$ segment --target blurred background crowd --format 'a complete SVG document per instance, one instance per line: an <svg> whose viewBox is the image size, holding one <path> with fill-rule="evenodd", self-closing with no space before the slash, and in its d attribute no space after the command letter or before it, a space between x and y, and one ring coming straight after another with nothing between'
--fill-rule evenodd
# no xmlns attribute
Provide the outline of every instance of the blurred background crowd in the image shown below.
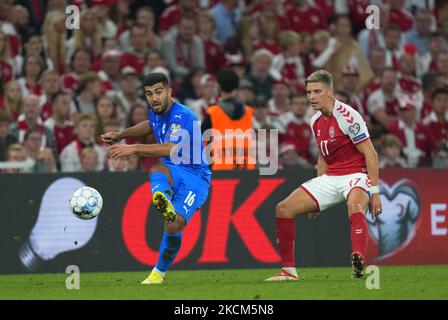
<svg viewBox="0 0 448 320"><path fill-rule="evenodd" d="M0 163L5 164L1 172L22 172L124 171L147 170L158 159L141 159L136 156L114 160L107 159L105 146L99 138L102 133L130 126L147 119L148 112L141 86L142 77L151 72L162 72L170 79L174 97L192 109L200 120L204 119L208 107L219 102L219 88L216 77L219 70L231 69L239 76L239 85L231 94L238 101L253 108L252 128L279 131L279 157L281 167L314 167L318 153L308 124L313 112L304 94L304 80L313 71L324 68L333 74L336 98L354 108L364 117L379 155L381 168L448 167L448 1L436 0L143 0L0 0ZM380 9L379 29L366 30L366 7L372 3ZM66 27L67 5L76 5L80 10L80 29L71 30ZM7 164L21 161L31 163L30 169L10 169ZM128 142L152 143L148 139Z"/></svg>

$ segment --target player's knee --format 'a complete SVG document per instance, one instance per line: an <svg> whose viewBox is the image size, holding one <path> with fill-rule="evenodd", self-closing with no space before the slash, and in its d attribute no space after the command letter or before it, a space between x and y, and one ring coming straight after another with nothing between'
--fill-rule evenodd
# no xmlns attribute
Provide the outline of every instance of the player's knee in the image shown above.
<svg viewBox="0 0 448 320"><path fill-rule="evenodd" d="M281 202L277 204L276 209L276 217L281 218L290 218L290 211L286 203L282 202Z"/></svg>
<svg viewBox="0 0 448 320"><path fill-rule="evenodd" d="M359 202L353 201L355 202L350 202L347 204L349 213L364 212L365 208L364 208L365 206Z"/></svg>

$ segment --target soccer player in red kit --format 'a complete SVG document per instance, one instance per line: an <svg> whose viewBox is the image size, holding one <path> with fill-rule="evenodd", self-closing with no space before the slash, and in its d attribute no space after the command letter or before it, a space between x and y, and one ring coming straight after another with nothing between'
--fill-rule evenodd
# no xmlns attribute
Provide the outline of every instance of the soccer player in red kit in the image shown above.
<svg viewBox="0 0 448 320"><path fill-rule="evenodd" d="M368 230L364 216L369 206L372 214L376 216L381 213L382 207L378 189L379 175L378 156L370 140L366 125L360 114L352 108L334 98L332 74L324 70L318 70L310 75L305 82L307 96L314 110L318 111L311 119L310 125L320 151L317 166L317 177L308 181L303 184L277 205L276 210L276 237L282 264L281 272L265 281L299 280L295 266L294 244L295 238L295 217L300 214L309 213L318 213L343 201L347 203L351 229L352 252L351 257L354 277L358 278L362 277L365 263L365 254L368 236Z"/></svg>

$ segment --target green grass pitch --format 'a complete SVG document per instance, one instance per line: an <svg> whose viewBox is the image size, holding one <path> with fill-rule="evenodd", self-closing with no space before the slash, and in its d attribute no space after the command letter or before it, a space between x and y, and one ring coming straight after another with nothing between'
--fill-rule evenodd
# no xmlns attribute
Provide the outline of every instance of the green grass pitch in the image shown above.
<svg viewBox="0 0 448 320"><path fill-rule="evenodd" d="M434 265L430 266L380 266L380 289L367 289L365 279L351 279L351 268L301 268L298 273L303 277L302 281L269 283L262 281L279 270L271 269L227 270L170 271L167 275L163 285L144 286L139 283L147 276L147 272L85 273L80 271L80 290L67 290L65 284L68 274L8 275L0 275L0 299L147 299L180 300L186 299L215 300L252 299L256 300L273 299L430 299L448 299L448 266Z"/></svg>

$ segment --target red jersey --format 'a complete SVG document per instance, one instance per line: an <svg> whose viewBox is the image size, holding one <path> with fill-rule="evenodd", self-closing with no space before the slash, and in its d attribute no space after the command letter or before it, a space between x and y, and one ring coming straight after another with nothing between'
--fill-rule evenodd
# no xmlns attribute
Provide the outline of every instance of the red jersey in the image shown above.
<svg viewBox="0 0 448 320"><path fill-rule="evenodd" d="M414 21L413 17L411 13L405 9L391 9L389 13L389 24L394 24L400 27L403 32L406 32L413 28Z"/></svg>
<svg viewBox="0 0 448 320"><path fill-rule="evenodd" d="M62 88L67 90L76 91L79 87L79 76L74 73L68 73L70 74L66 74L62 75L61 80L62 84Z"/></svg>
<svg viewBox="0 0 448 320"><path fill-rule="evenodd" d="M0 60L0 80L5 84L10 81L13 77L13 72L14 74L13 68L11 64L3 60Z"/></svg>
<svg viewBox="0 0 448 320"><path fill-rule="evenodd" d="M57 153L61 154L62 150L73 141L75 140L74 128L71 122L67 121L63 126L56 125L53 119L51 118L44 122L44 124L48 129L52 131L55 137Z"/></svg>
<svg viewBox="0 0 448 320"><path fill-rule="evenodd" d="M326 164L326 175L333 176L347 175L357 173L367 173L365 157L357 150L356 145L370 138L366 123L358 112L348 105L336 100L333 111L330 117L326 117L320 112L314 115L311 120L310 125L320 151Z"/></svg>
<svg viewBox="0 0 448 320"><path fill-rule="evenodd" d="M287 141L294 145L298 155L306 159L309 163L313 163L314 161L313 157L310 151L312 133L309 124L302 120L296 119L288 123L287 124L286 129L286 133L283 138Z"/></svg>
<svg viewBox="0 0 448 320"><path fill-rule="evenodd" d="M320 29L328 30L328 26L326 21L326 17L323 15L322 11L311 5L306 11L302 11L292 6L286 11L286 16L289 17L290 23L290 28L294 31L300 33L305 32L312 33Z"/></svg>
<svg viewBox="0 0 448 320"><path fill-rule="evenodd" d="M142 75L145 64L145 60L143 56L138 56L134 54L127 52L123 52L122 56L121 57L121 65L123 69L126 66L132 66L136 71L138 76Z"/></svg>
<svg viewBox="0 0 448 320"><path fill-rule="evenodd" d="M163 12L159 19L159 31L161 32L165 32L169 31L172 27L177 25L179 22L183 14L181 9L180 9L179 5L171 5L163 11ZM196 9L195 8L194 13L196 15L200 12Z"/></svg>
<svg viewBox="0 0 448 320"><path fill-rule="evenodd" d="M221 45L216 39L211 39L207 40L203 40L204 45L204 49L207 73L216 74L219 70L223 68L225 63L225 55Z"/></svg>
<svg viewBox="0 0 448 320"><path fill-rule="evenodd" d="M398 75L398 79L401 89L406 92L409 93L413 94L418 92L421 91L421 82L416 78L412 76L403 76L400 72Z"/></svg>

